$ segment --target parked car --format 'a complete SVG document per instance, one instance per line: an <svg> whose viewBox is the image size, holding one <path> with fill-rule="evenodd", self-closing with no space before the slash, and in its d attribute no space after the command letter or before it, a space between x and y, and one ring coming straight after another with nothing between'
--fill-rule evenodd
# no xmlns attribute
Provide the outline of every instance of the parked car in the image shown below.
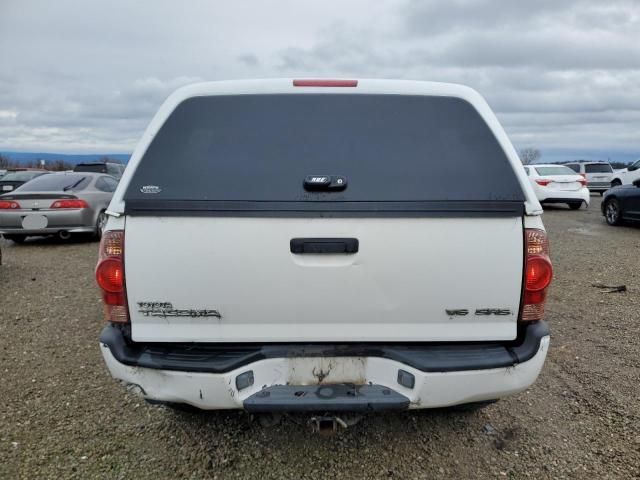
<svg viewBox="0 0 640 480"><path fill-rule="evenodd" d="M594 192L602 194L611 187L611 183L613 176L613 170L611 166L608 162L572 162L563 164L567 167L570 168L577 173L584 176L587 181L587 187L590 192Z"/></svg>
<svg viewBox="0 0 640 480"><path fill-rule="evenodd" d="M5 175L9 172L5 169L0 169L0 179Z"/></svg>
<svg viewBox="0 0 640 480"><path fill-rule="evenodd" d="M151 401L213 409L241 408L251 412L306 411L364 411L440 407L493 400L527 389L540 373L549 345L549 330L543 319L546 290L553 276L540 205L509 140L486 102L473 90L458 85L386 80L262 80L208 83L181 88L162 105L136 149L112 200L96 271L108 322L100 337L101 350L111 374Z"/></svg>
<svg viewBox="0 0 640 480"><path fill-rule="evenodd" d="M566 203L571 209L578 210L584 203L588 208L590 201L590 194L587 186L587 181L583 176L576 173L571 169L563 165L545 164L526 165L524 169L530 181L536 196L541 204L545 204Z"/></svg>
<svg viewBox="0 0 640 480"><path fill-rule="evenodd" d="M612 179L611 184L612 187L623 185L631 185L635 180L640 179L640 158L638 160L626 168L615 172Z"/></svg>
<svg viewBox="0 0 640 480"><path fill-rule="evenodd" d="M105 212L118 183L112 176L87 172L77 173L60 172L39 177L20 187L10 194L0 195L0 232L6 238L19 243L29 236L38 235L57 235L63 240L76 233L89 233L100 237L106 220Z"/></svg>
<svg viewBox="0 0 640 480"><path fill-rule="evenodd" d="M27 182L42 175L49 174L50 172L46 170L34 169L20 169L18 170L11 170L0 179L0 194L11 192Z"/></svg>
<svg viewBox="0 0 640 480"><path fill-rule="evenodd" d="M122 176L125 169L125 166L121 164L109 162L92 162L88 163L80 163L76 165L73 170L75 172L88 172L101 173L108 174L119 180Z"/></svg>
<svg viewBox="0 0 640 480"><path fill-rule="evenodd" d="M635 180L632 185L617 186L607 191L601 204L602 212L608 224L613 226L620 225L625 221L640 221L640 178Z"/></svg>

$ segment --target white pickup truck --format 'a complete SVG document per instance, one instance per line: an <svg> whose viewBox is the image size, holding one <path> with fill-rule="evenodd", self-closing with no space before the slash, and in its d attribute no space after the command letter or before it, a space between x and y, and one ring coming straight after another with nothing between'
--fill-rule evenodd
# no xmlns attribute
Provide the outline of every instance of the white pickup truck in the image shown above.
<svg viewBox="0 0 640 480"><path fill-rule="evenodd" d="M178 89L160 108L135 150L110 205L95 276L104 296L106 323L100 338L101 351L112 375L151 401L207 409L244 409L250 412L359 412L441 407L490 401L528 389L541 371L549 345L549 330L543 319L545 296L553 274L539 205L515 150L487 104L478 93L464 86L426 82L371 80L301 80L281 79L204 83Z"/></svg>

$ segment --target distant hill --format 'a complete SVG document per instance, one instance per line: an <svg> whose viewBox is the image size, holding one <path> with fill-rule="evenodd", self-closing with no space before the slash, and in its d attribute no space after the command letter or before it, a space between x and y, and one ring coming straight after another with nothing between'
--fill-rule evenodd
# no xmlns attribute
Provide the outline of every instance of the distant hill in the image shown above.
<svg viewBox="0 0 640 480"><path fill-rule="evenodd" d="M131 154L125 154L119 153L115 154L111 153L97 154L73 154L51 153L45 153L0 151L0 155L7 157L15 162L22 164L33 161L45 160L46 163L51 163L55 161L60 160L74 165L78 163L87 162L94 162L106 157L117 160L124 164L128 162Z"/></svg>

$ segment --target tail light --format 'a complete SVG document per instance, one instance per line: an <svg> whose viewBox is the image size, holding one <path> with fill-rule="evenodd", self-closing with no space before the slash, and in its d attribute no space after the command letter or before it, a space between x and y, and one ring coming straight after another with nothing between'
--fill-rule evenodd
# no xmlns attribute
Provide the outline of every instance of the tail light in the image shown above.
<svg viewBox="0 0 640 480"><path fill-rule="evenodd" d="M355 80L348 80L326 79L294 79L293 82L293 86L300 87L357 87L359 81Z"/></svg>
<svg viewBox="0 0 640 480"><path fill-rule="evenodd" d="M543 317L547 291L552 279L553 273L552 265L549 256L549 244L547 235L543 230L535 229L525 229L525 263L523 287L523 298L519 321L524 322L541 320Z"/></svg>
<svg viewBox="0 0 640 480"><path fill-rule="evenodd" d="M97 282L103 293L105 320L116 323L129 323L129 314L127 305L124 266L124 231L121 230L105 231L100 242L99 258L95 273Z"/></svg>
<svg viewBox="0 0 640 480"><path fill-rule="evenodd" d="M20 207L19 203L14 201L0 201L0 209L19 209Z"/></svg>
<svg viewBox="0 0 640 480"><path fill-rule="evenodd" d="M51 204L50 208L55 209L79 209L90 208L86 201L79 199L64 199L62 200L56 200Z"/></svg>
<svg viewBox="0 0 640 480"><path fill-rule="evenodd" d="M542 186L546 186L552 182L551 180L547 179L538 179L537 178L536 183Z"/></svg>
<svg viewBox="0 0 640 480"><path fill-rule="evenodd" d="M587 186L587 182L586 178L582 178L577 181L583 186Z"/></svg>

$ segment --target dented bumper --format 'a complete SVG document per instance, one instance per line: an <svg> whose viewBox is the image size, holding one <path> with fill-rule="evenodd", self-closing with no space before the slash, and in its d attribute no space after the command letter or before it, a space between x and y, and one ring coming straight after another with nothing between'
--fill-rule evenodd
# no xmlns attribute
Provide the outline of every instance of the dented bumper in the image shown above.
<svg viewBox="0 0 640 480"><path fill-rule="evenodd" d="M142 395L149 400L189 404L202 409L239 409L256 410L256 399L260 405L260 411L345 410L365 410L411 408L432 408L495 399L522 391L535 381L544 363L550 340L547 324L530 325L521 339L503 346L509 357L507 364L495 344L421 345L305 345L236 346L212 351L194 345L177 348L167 344L142 346L126 342L119 329L107 326L101 337L102 354L112 375L126 384L137 387ZM334 385L331 401L322 404L323 388ZM287 396L287 402L265 400L265 391L272 391L280 398ZM354 401L353 396L365 385L374 386ZM375 392L389 389L386 399ZM388 403L389 394L397 401ZM193 368L187 369L185 362L190 362ZM344 395L345 402L341 402L339 395Z"/></svg>

